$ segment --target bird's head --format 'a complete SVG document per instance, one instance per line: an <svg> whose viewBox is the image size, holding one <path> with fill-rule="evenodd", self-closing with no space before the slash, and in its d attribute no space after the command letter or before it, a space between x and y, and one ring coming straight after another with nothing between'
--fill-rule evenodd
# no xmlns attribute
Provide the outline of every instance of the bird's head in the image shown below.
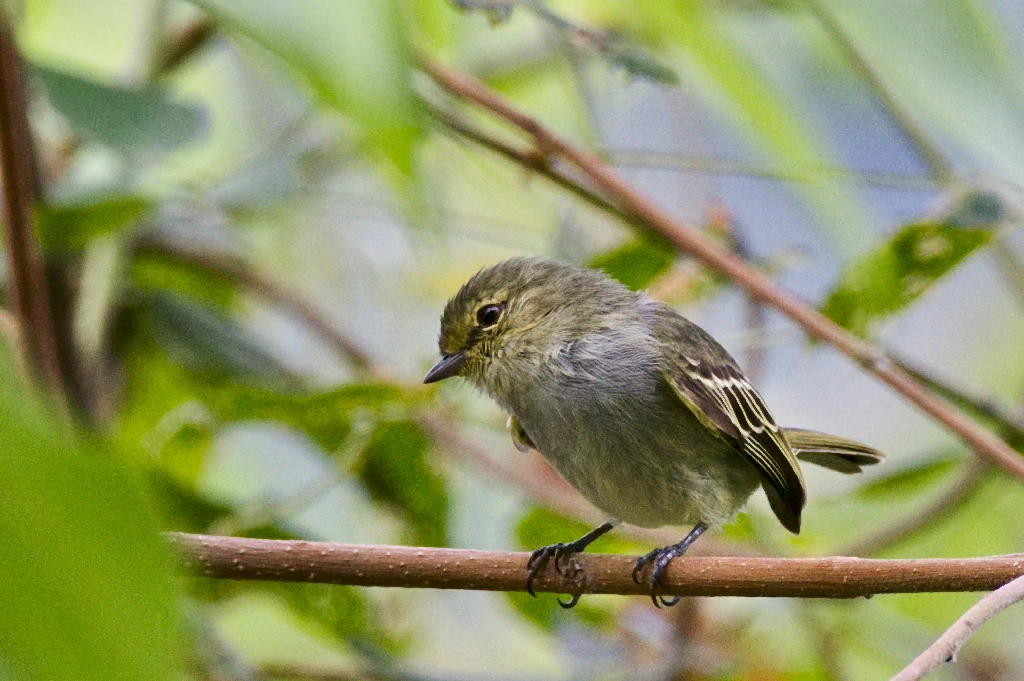
<svg viewBox="0 0 1024 681"><path fill-rule="evenodd" d="M483 269L467 281L448 302L442 315L439 347L442 357L426 376L423 382L430 383L458 375L491 392L496 373L528 371L555 357L575 340L608 327L632 310L638 295L600 272L540 258L517 257Z"/></svg>

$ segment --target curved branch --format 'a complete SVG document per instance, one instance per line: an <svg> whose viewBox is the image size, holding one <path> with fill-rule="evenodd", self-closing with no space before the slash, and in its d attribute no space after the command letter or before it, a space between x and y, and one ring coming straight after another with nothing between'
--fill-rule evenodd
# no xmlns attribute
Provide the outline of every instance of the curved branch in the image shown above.
<svg viewBox="0 0 1024 681"><path fill-rule="evenodd" d="M380 373L372 359L365 351L328 321L324 315L302 296L279 284L247 264L244 260L228 255L216 254L178 245L165 240L150 239L140 245L139 251L158 254L192 264L223 276L257 296L292 314L312 330L358 371L377 377Z"/></svg>
<svg viewBox="0 0 1024 681"><path fill-rule="evenodd" d="M1024 577L1018 577L982 599L957 620L939 639L890 681L917 681L944 662L954 662L958 651L978 629L1008 607L1024 599Z"/></svg>
<svg viewBox="0 0 1024 681"><path fill-rule="evenodd" d="M354 545L319 542L256 539L190 534L171 534L172 540L193 570L210 577L228 579L343 584L349 585L499 591L524 591L528 553L399 546ZM672 562L661 589L666 595L828 598L848 598L887 593L906 593L990 590L1024 575L1024 554L977 558L951 559L878 560L841 557L820 558L688 557ZM633 557L602 554L583 554L576 559L581 570L571 579L558 575L550 565L534 582L537 591L645 595L646 589L632 580Z"/></svg>
<svg viewBox="0 0 1024 681"><path fill-rule="evenodd" d="M1024 458L995 435L982 428L959 409L931 392L890 360L881 349L851 334L750 266L745 261L717 244L698 230L677 220L648 200L615 173L601 158L566 141L508 103L476 80L448 69L425 57L421 57L422 68L440 86L455 96L472 102L496 115L529 135L543 154L560 157L572 164L623 210L632 215L648 231L670 241L677 250L696 258L727 277L753 297L774 307L803 328L810 336L830 344L887 384L955 434L978 455L1024 481Z"/></svg>

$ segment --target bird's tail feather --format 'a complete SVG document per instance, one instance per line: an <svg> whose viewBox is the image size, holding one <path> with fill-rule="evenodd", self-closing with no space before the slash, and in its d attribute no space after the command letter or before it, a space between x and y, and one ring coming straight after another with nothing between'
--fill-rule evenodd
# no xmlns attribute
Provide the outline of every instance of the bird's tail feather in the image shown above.
<svg viewBox="0 0 1024 681"><path fill-rule="evenodd" d="M784 432L786 439L799 459L842 473L850 474L861 472L863 466L881 463L885 458L884 454L872 448L852 440L815 431L795 428L785 428Z"/></svg>

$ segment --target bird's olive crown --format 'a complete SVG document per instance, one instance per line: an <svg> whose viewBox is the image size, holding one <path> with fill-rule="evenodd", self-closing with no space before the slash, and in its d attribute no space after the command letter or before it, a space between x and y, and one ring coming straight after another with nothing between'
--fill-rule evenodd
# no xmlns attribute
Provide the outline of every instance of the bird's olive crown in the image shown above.
<svg viewBox="0 0 1024 681"><path fill-rule="evenodd" d="M442 315L438 349L446 356L461 351L477 359L493 357L513 344L542 352L546 343L554 343L603 327L616 308L630 309L636 295L601 272L535 257L517 257L483 269L468 280L448 302Z"/></svg>

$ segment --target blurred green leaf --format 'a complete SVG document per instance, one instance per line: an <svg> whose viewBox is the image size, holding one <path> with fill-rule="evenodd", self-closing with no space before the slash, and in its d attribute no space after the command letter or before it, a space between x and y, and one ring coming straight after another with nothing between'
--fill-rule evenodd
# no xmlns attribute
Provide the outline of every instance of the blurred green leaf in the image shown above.
<svg viewBox="0 0 1024 681"><path fill-rule="evenodd" d="M397 0L349 0L342 2L326 0L286 3L268 0L192 0L195 4L219 19L225 26L246 36L282 59L313 87L322 102L347 116L357 127L372 154L387 161L401 175L407 177L412 174L414 146L421 134L423 122L420 109L412 87L411 61L402 3Z"/></svg>
<svg viewBox="0 0 1024 681"><path fill-rule="evenodd" d="M233 509L223 504L210 501L179 480L158 469L148 471L148 480L150 488L160 503L160 508L166 520L167 529L184 532L205 533L217 521L233 513Z"/></svg>
<svg viewBox="0 0 1024 681"><path fill-rule="evenodd" d="M664 241L645 236L642 236L608 252L596 256L590 261L589 266L600 269L633 290L643 289L671 267L675 258L675 249Z"/></svg>
<svg viewBox="0 0 1024 681"><path fill-rule="evenodd" d="M672 69L663 63L654 55L648 51L638 46L629 44L620 44L616 42L606 47L603 52L611 61L624 69L629 75L643 77L667 85L678 85L680 81L678 74Z"/></svg>
<svg viewBox="0 0 1024 681"><path fill-rule="evenodd" d="M443 546L447 544L449 503L446 482L428 461L429 440L416 424L408 421L382 423L369 442L357 467L356 474L372 497L396 510L410 524L410 543L426 546Z"/></svg>
<svg viewBox="0 0 1024 681"><path fill-rule="evenodd" d="M17 390L20 381L7 364L0 382L0 442L0 535L5 543L0 562L0 659L14 678L30 680L171 680L181 678L179 612L172 557L157 532L157 525L139 479L112 454L77 438L51 413Z"/></svg>
<svg viewBox="0 0 1024 681"><path fill-rule="evenodd" d="M61 205L50 203L37 207L37 225L42 243L47 250L80 250L93 238L122 231L137 224L152 208L152 201L138 196L115 196Z"/></svg>
<svg viewBox="0 0 1024 681"><path fill-rule="evenodd" d="M273 584L266 587L269 591L282 595L290 607L303 619L330 636L357 645L363 653L378 658L386 657L403 651L406 643L382 626L380 616L359 590L348 586L313 584Z"/></svg>
<svg viewBox="0 0 1024 681"><path fill-rule="evenodd" d="M34 71L48 93L50 102L70 123L77 132L86 137L124 152L173 149L193 140L204 130L203 112L196 107L172 102L161 88L154 86L131 88L102 83L52 68L36 65Z"/></svg>
<svg viewBox="0 0 1024 681"><path fill-rule="evenodd" d="M959 460L949 457L942 457L905 468L885 476L874 479L870 482L860 486L854 491L855 496L867 500L876 500L894 497L904 498L918 493L934 485L947 476L958 464Z"/></svg>
<svg viewBox="0 0 1024 681"><path fill-rule="evenodd" d="M841 275L838 284L829 295L822 308L823 313L840 325L859 335L866 335L873 324L903 309L916 300L936 282L961 263L978 248L989 242L993 231L984 229L965 229L945 223L913 223L899 230L889 241L850 264Z"/></svg>
<svg viewBox="0 0 1024 681"><path fill-rule="evenodd" d="M409 403L417 399L417 395L408 393L398 386L380 383L354 384L323 392L308 392L304 391L286 392L237 383L229 383L207 392L203 399L218 419L225 421L250 420L272 421L290 426L310 437L328 452L338 449L351 432L351 419L353 412L380 410Z"/></svg>
<svg viewBox="0 0 1024 681"><path fill-rule="evenodd" d="M133 255L130 270L131 279L136 286L146 290L160 292L174 292L219 307L228 307L235 301L237 290L234 280L222 273L211 270L189 261L179 259L159 251L141 250Z"/></svg>
<svg viewBox="0 0 1024 681"><path fill-rule="evenodd" d="M757 533L751 518L748 512L740 512L731 523L726 524L722 529L722 534L730 540L738 542L754 542L757 538Z"/></svg>
<svg viewBox="0 0 1024 681"><path fill-rule="evenodd" d="M1011 219L1012 215L1006 201L1000 194L990 191L972 189L957 197L943 221L949 225L964 228L990 228Z"/></svg>
<svg viewBox="0 0 1024 681"><path fill-rule="evenodd" d="M614 614L611 610L593 605L585 594L573 609L571 616L558 604L556 594L541 593L534 597L525 592L504 592L505 596L514 609L530 622L545 630L553 630L558 624L563 624L571 617L574 622L596 627L604 626L612 622ZM566 596L560 597L565 602Z"/></svg>

